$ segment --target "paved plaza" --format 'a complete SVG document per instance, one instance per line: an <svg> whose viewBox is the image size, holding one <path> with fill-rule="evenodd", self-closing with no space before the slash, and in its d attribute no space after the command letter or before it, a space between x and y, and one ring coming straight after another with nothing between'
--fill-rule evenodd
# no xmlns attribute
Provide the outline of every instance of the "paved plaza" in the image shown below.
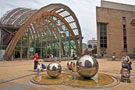
<svg viewBox="0 0 135 90"><path fill-rule="evenodd" d="M116 85L112 87L94 88L83 88L75 87L64 85L39 85L31 83L31 81L32 77L36 75L36 72L33 71L33 64L34 66L33 60L17 60L13 61L1 61L0 64L0 90L134 90L135 86L135 69L134 71L135 65L135 60L132 60L133 64L132 65L133 69L131 73L131 83L121 83L121 82ZM120 79L120 74L119 74L121 66L121 64L120 59L114 61L110 59L97 59L99 63L99 72L114 76L119 79ZM63 69L67 68L67 61L63 61L60 63ZM51 62L41 62L44 63L46 65L47 65ZM73 61L76 62L76 60ZM44 73L43 71L42 73Z"/></svg>

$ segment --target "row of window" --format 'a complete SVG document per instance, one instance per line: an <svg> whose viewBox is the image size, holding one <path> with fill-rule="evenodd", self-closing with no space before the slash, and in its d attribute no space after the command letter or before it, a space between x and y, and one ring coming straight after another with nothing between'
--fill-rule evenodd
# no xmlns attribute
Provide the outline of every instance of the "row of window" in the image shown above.
<svg viewBox="0 0 135 90"><path fill-rule="evenodd" d="M101 23L99 24L100 36L100 48L107 48L107 24L105 23ZM128 49L127 48L127 39L126 30L126 26L127 25L123 24L123 39L124 43L123 47L124 45L124 50ZM123 17L123 20L125 20L127 19Z"/></svg>
<svg viewBox="0 0 135 90"><path fill-rule="evenodd" d="M124 46L124 50L128 49L127 48L127 40L126 29L126 25L124 23L123 28L123 36Z"/></svg>
<svg viewBox="0 0 135 90"><path fill-rule="evenodd" d="M100 34L100 48L107 48L107 24L103 23L101 23L99 24Z"/></svg>
<svg viewBox="0 0 135 90"><path fill-rule="evenodd" d="M126 26L127 25L123 24L123 37L124 45L123 43L124 49L124 51L127 51L127 37L126 30ZM125 23L126 20L126 17L122 17L122 19Z"/></svg>

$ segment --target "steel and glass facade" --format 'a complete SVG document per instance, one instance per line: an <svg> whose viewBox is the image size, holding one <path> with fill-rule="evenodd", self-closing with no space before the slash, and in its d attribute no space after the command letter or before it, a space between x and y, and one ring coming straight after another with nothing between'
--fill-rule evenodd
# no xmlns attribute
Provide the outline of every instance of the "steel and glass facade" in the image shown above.
<svg viewBox="0 0 135 90"><path fill-rule="evenodd" d="M49 5L44 7L39 10L34 10L23 8L19 8L9 11L1 18L0 23L0 50L5 50L4 57L5 58L12 58L10 57L19 58L32 58L36 52L37 53L38 53L40 58L45 58L49 55L51 54L55 57L67 57L71 56L73 50L76 54L81 55L82 51L82 36L80 26L78 21L75 15L72 10L68 7L62 4L51 4Z"/></svg>

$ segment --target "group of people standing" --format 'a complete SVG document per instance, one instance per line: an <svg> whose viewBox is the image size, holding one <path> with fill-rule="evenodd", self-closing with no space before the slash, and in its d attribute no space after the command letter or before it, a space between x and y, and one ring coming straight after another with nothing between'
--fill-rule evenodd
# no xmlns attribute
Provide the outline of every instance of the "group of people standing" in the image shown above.
<svg viewBox="0 0 135 90"><path fill-rule="evenodd" d="M38 53L36 53L34 57L34 71L37 71L38 76L41 70L42 72L43 70L44 69L47 67L43 64L39 64L41 63L38 61Z"/></svg>
<svg viewBox="0 0 135 90"><path fill-rule="evenodd" d="M39 60L38 62L38 53L36 53L34 57L34 71L37 71L37 74L41 73L39 72L41 71L47 67L43 64L40 64ZM123 53L123 55L121 61L122 65L124 62L127 62L129 65L128 69L130 70L128 71L132 70L131 63L132 65L132 63L129 56L128 57L126 53ZM74 65L72 65L72 72L76 71L74 69ZM122 73L122 69L124 68L123 65L120 71L121 75Z"/></svg>
<svg viewBox="0 0 135 90"><path fill-rule="evenodd" d="M38 53L36 53L34 57L34 71L38 70L37 71L37 74L41 73L40 72L41 67L39 62L38 59Z"/></svg>

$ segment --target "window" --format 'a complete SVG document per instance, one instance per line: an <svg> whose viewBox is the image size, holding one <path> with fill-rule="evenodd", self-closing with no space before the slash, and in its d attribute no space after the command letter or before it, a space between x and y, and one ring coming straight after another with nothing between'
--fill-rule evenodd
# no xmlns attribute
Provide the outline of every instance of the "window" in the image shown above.
<svg viewBox="0 0 135 90"><path fill-rule="evenodd" d="M107 48L107 24L103 23L101 23L99 24L100 34L100 48Z"/></svg>
<svg viewBox="0 0 135 90"><path fill-rule="evenodd" d="M126 17L122 17L122 20L125 21L126 21Z"/></svg>
<svg viewBox="0 0 135 90"><path fill-rule="evenodd" d="M97 48L97 45L94 45L94 48Z"/></svg>
<svg viewBox="0 0 135 90"><path fill-rule="evenodd" d="M88 48L92 48L92 45L90 44L89 43Z"/></svg>
<svg viewBox="0 0 135 90"><path fill-rule="evenodd" d="M123 38L124 46L124 50L128 49L127 48L127 41L126 30L126 26L127 25L123 24Z"/></svg>

